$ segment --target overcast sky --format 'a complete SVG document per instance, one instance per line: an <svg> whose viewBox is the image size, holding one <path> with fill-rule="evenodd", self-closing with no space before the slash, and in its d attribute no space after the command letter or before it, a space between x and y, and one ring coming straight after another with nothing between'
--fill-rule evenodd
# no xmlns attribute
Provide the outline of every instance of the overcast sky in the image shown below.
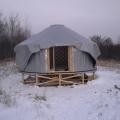
<svg viewBox="0 0 120 120"><path fill-rule="evenodd" d="M5 15L16 14L14 13L19 13L19 15L25 18L31 25L32 30L34 33L38 32L52 24L63 24L71 28L81 34L87 37L94 35L99 35L111 37L116 41L120 35L120 0L0 0L0 11L2 11Z"/></svg>

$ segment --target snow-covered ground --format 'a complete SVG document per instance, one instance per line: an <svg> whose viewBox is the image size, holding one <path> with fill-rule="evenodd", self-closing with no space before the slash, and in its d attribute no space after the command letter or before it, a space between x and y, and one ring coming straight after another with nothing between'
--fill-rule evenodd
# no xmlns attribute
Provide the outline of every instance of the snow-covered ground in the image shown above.
<svg viewBox="0 0 120 120"><path fill-rule="evenodd" d="M116 84L119 88L120 86L120 74L119 70L115 69L111 69L103 67L98 67L97 75L97 79L92 81L89 81L87 84L83 85L70 86L60 87L40 87L29 85L24 85L21 80L21 74L18 72L13 63L7 63L5 64L0 66L0 120L120 120L120 90L115 88Z"/></svg>

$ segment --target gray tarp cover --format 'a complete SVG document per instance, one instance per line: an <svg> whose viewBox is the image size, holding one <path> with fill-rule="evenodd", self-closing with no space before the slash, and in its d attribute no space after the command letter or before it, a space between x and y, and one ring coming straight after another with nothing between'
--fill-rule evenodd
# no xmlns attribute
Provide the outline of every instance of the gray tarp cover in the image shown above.
<svg viewBox="0 0 120 120"><path fill-rule="evenodd" d="M16 54L16 62L20 69L20 70L24 71L25 68L32 54L38 52L43 49L52 47L57 46L73 46L80 50L85 52L91 55L91 56L96 62L97 57L101 54L100 53L98 46L95 43L88 39L71 30L63 25L51 25L51 26L45 29L41 32L32 36L32 37L22 42L16 46L14 50L15 50Z"/></svg>

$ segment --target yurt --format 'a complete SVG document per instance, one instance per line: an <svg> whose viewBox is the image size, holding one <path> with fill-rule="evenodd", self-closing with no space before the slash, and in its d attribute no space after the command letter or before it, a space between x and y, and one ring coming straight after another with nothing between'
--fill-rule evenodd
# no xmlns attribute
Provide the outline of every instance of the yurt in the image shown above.
<svg viewBox="0 0 120 120"><path fill-rule="evenodd" d="M16 63L19 69L23 74L28 73L30 73L35 74L36 78L35 79L35 83L38 85L43 85L45 82L45 85L49 83L55 82L57 81L61 86L62 82L67 83L75 83L72 79L72 81L69 80L77 77L81 78L82 82L83 83L85 79L85 75L87 72L91 72L95 73L96 69L96 62L97 58L100 54L99 48L98 48L97 44L86 38L82 36L76 32L70 29L63 25L52 25L47 28L37 34L36 34L32 36L28 39L22 42L15 47L16 59Z"/></svg>

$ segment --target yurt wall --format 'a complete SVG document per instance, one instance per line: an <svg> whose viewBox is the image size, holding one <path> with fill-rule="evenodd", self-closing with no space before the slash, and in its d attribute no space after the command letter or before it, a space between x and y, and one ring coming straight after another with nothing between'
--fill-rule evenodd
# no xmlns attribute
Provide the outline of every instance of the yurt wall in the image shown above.
<svg viewBox="0 0 120 120"><path fill-rule="evenodd" d="M73 51L75 52L73 52L74 56L73 55L74 61L74 70L77 71L85 71L94 70L95 68L94 64L92 63L94 63L93 60L89 54L81 51L76 48L75 47Z"/></svg>

